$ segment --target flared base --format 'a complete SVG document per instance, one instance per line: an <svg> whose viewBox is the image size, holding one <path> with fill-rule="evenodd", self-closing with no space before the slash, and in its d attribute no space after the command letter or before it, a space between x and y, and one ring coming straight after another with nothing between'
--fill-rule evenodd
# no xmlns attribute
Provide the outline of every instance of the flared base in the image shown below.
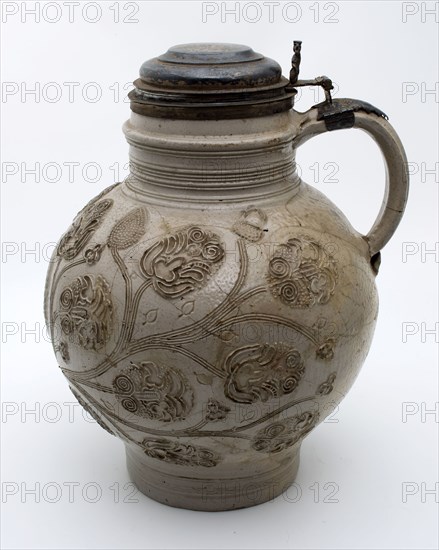
<svg viewBox="0 0 439 550"><path fill-rule="evenodd" d="M260 463L251 462L237 470L236 465L231 466L229 472L223 467L216 478L211 468L197 468L195 472L181 466L164 463L147 457L142 451L126 445L127 466L130 477L140 491L154 500L170 506L201 511L224 511L254 506L271 500L283 493L294 481L298 471L300 456L300 445L290 449L286 456L271 463L266 460Z"/></svg>

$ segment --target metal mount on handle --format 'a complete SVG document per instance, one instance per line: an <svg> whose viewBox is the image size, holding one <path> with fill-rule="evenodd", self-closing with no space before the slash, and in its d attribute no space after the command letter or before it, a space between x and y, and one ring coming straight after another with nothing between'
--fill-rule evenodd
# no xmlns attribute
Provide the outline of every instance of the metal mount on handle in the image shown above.
<svg viewBox="0 0 439 550"><path fill-rule="evenodd" d="M407 168L407 160L403 146L393 127L387 122L388 118L381 110L366 102L361 100L347 98L338 98L332 99L330 91L333 89L332 80L325 76L318 77L312 80L298 80L301 57L301 41L295 41L293 46L294 54L291 61L291 65L289 90L297 92L296 87L315 85L320 86L324 89L326 98L323 102L313 106L308 110L302 113L296 111L296 115L299 119L298 124L299 131L294 139L295 148L313 137L328 131L353 128L361 129L371 136L378 145L383 155L386 167L386 186L382 206L372 227L367 234L363 236L369 247L369 256L373 268L377 273L379 264L380 252L392 236L402 217L407 200L409 183L409 176Z"/></svg>
<svg viewBox="0 0 439 550"><path fill-rule="evenodd" d="M293 46L293 56L291 62L291 68L289 78L290 83L292 87L316 86L320 86L323 88L325 95L325 103L332 104L332 99L330 91L334 88L332 81L328 76L319 76L313 79L307 80L299 80L298 78L300 70L301 54L301 47L302 41L294 41Z"/></svg>
<svg viewBox="0 0 439 550"><path fill-rule="evenodd" d="M364 111L367 113L373 113L386 119L388 119L387 115L372 105L364 101L349 99L333 99L330 92L334 87L331 79L326 76L321 76L308 80L298 80L300 70L301 54L301 41L294 41L293 50L294 54L291 60L291 68L289 78L291 87L312 86L321 86L325 93L325 100L322 102L313 106L312 109L318 109L318 120L324 120L328 130L333 130L353 127L355 122L354 112L359 111Z"/></svg>

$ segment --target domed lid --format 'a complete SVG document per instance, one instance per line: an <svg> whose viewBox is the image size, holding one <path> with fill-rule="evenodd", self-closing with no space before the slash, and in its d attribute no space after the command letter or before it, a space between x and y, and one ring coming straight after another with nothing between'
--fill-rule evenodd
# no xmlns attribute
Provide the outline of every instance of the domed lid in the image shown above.
<svg viewBox="0 0 439 550"><path fill-rule="evenodd" d="M259 116L287 110L292 107L292 98L295 92L289 85L289 81L283 77L280 65L275 61L256 52L247 46L237 44L205 43L176 45L159 57L147 61L140 67L140 78L135 81L135 89L130 92L131 107L134 112L150 116L173 118L200 119L217 119Z"/></svg>

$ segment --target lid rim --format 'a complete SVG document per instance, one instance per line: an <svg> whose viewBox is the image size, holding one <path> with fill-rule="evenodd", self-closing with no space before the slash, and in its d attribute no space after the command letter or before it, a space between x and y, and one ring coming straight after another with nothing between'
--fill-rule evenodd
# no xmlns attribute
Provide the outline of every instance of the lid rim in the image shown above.
<svg viewBox="0 0 439 550"><path fill-rule="evenodd" d="M236 104L228 104L197 106L177 105L164 105L131 101L130 105L131 111L139 115L160 118L190 120L215 120L255 118L277 114L291 110L294 104L293 96L285 96L268 102Z"/></svg>
<svg viewBox="0 0 439 550"><path fill-rule="evenodd" d="M285 77L281 77L281 81L263 86L243 88L239 87L231 88L222 87L216 88L212 86L207 89L201 86L197 88L195 85L190 88L185 89L177 88L168 88L155 85L147 84L140 78L134 81L135 89L152 94L157 93L167 94L171 97L189 95L202 95L207 96L214 94L229 95L239 93L257 93L269 90L281 90L289 86L289 82Z"/></svg>
<svg viewBox="0 0 439 550"><path fill-rule="evenodd" d="M245 116L259 116L255 110L263 105L264 112L279 109L281 104L283 111L291 108L296 91L291 88L289 80L282 76L282 69L277 62L256 52L247 46L234 44L208 43L195 43L174 46L160 56L144 62L140 69L140 77L134 82L135 88L128 94L132 110L153 113L152 116L171 117L177 113L179 118L193 118L212 118L205 111L209 109L215 111L215 118L230 118L230 112L221 114L221 109L236 109Z"/></svg>

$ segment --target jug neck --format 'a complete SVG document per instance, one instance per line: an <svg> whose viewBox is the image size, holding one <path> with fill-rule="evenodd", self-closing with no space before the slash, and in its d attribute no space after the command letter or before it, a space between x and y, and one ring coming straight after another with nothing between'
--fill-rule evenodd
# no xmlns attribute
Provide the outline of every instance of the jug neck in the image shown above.
<svg viewBox="0 0 439 550"><path fill-rule="evenodd" d="M223 120L175 120L145 116L133 112L122 128L129 144L130 174L126 181L125 192L141 200L165 205L174 202L182 207L203 204L223 206L221 202L236 203L278 200L280 196L294 194L299 189L300 179L297 172L292 141L296 133L297 121L293 110L258 118Z"/></svg>

